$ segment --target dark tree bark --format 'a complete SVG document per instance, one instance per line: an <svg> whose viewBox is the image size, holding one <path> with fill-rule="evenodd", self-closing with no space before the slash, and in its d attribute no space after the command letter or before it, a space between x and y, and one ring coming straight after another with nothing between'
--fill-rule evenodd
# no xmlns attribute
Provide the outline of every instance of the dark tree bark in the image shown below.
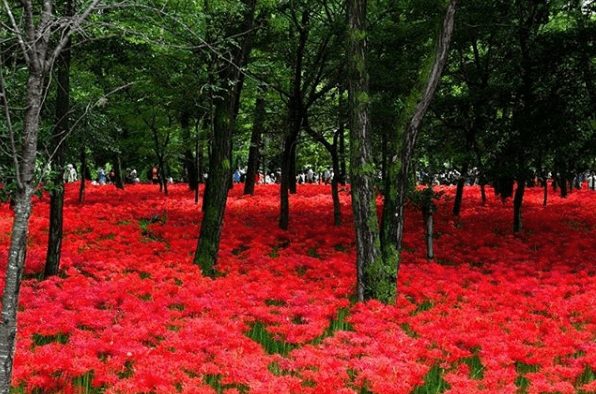
<svg viewBox="0 0 596 394"><path fill-rule="evenodd" d="M285 137L282 158L280 186L280 208L279 227L284 230L287 230L289 226L289 193L296 193L296 147L302 126L304 111L302 84L303 68L304 55L309 33L308 25L309 19L309 10L305 9L302 13L300 21L296 27L299 29L298 44L293 60L292 71L291 91L287 106L288 116L288 129Z"/></svg>
<svg viewBox="0 0 596 394"><path fill-rule="evenodd" d="M522 207L526 181L524 177L520 177L517 182L517 186L514 198L514 207L513 230L515 233L522 231Z"/></svg>
<svg viewBox="0 0 596 394"><path fill-rule="evenodd" d="M405 196L408 188L411 159L414 151L421 122L429 107L438 86L444 68L448 59L448 52L454 28L454 23L457 0L451 0L448 5L440 34L438 38L434 60L423 89L420 93L420 98L415 107L404 131L398 129L393 141L389 141L391 147L396 148L395 141L401 141L399 148L399 153L395 150L389 153L391 159L388 165L388 175L389 179L385 184L385 194L383 214L382 241L384 259L398 260L403 233Z"/></svg>
<svg viewBox="0 0 596 394"><path fill-rule="evenodd" d="M80 175L79 199L78 199L80 204L83 204L85 200L85 192L86 180L87 170L86 153L86 149L84 145L81 147L80 158L81 162Z"/></svg>
<svg viewBox="0 0 596 394"><path fill-rule="evenodd" d="M394 262L385 263L381 254L379 231L376 209L376 193L374 187L375 171L371 146L368 86L368 74L366 66L367 54L366 22L367 0L349 0L348 5L349 19L348 80L350 103L350 158L352 205L356 235L357 257L357 300L376 299L389 304L395 302L396 282Z"/></svg>
<svg viewBox="0 0 596 394"><path fill-rule="evenodd" d="M70 111L70 85L71 43L69 39L63 51L56 61L56 71L57 91L55 117L55 125L52 138L55 146L54 169L54 186L50 193L50 214L48 242L44 272L44 278L58 274L60 264L63 233L64 180L64 167L66 144L66 139L70 131L69 119ZM65 16L72 16L74 11L73 6L73 0L65 1Z"/></svg>
<svg viewBox="0 0 596 394"><path fill-rule="evenodd" d="M261 143L261 136L263 131L265 116L265 102L262 92L256 100L255 111L255 117L252 131L246 177L244 188L244 195L253 195L258 171L259 159L259 154Z"/></svg>
<svg viewBox="0 0 596 394"><path fill-rule="evenodd" d="M459 216L461 209L462 204L465 181L468 172L469 166L467 162L463 166L460 177L458 180L454 204L453 209L453 216Z"/></svg>
<svg viewBox="0 0 596 394"><path fill-rule="evenodd" d="M331 182L332 192L334 219L334 223L336 226L340 226L342 222L341 211L341 204L339 194L339 176L334 174L339 174L340 168L339 160L339 156L337 148L337 143L334 143L334 148L332 153L331 151L332 165L334 175Z"/></svg>
<svg viewBox="0 0 596 394"><path fill-rule="evenodd" d="M548 198L548 181L546 176L545 174L543 181L543 206L545 207L547 206Z"/></svg>
<svg viewBox="0 0 596 394"><path fill-rule="evenodd" d="M191 136L190 114L187 112L182 112L180 116L180 123L182 134L182 138L185 143L183 164L186 171L187 181L190 190L195 191L198 185L197 180L197 170L195 157L193 157L193 151L191 142L193 139Z"/></svg>
<svg viewBox="0 0 596 394"><path fill-rule="evenodd" d="M331 184L332 188L332 192L334 223L337 226L341 225L341 205L339 195L339 177L334 175L340 172L339 153L338 149L340 134L340 130L336 131L333 136L333 143L329 143L322 134L318 133L311 128L307 116L305 116L304 123L306 131L317 141L321 143L330 154L332 161L332 166L334 174Z"/></svg>
<svg viewBox="0 0 596 394"><path fill-rule="evenodd" d="M212 277L216 275L215 265L217 260L223 219L232 173L231 168L231 143L238 107L237 103L242 90L243 81L240 70L246 63L251 48L256 5L256 0L244 0L246 11L240 24L238 33L244 33L240 47L233 50L233 64L238 67L225 66L220 73L220 80L224 83L231 83L232 87L224 91L215 101L214 133L210 161L209 176L206 187L204 205L204 214L197 246L194 258L194 262L200 266L203 274Z"/></svg>
<svg viewBox="0 0 596 394"><path fill-rule="evenodd" d="M115 186L119 189L123 190L124 188L124 180L122 174L123 173L122 168L121 157L119 153L116 154L115 165Z"/></svg>

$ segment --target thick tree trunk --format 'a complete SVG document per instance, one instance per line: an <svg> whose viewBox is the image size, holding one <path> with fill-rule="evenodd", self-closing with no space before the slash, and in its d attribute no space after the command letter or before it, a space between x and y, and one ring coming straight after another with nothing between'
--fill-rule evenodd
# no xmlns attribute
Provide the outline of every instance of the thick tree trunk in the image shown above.
<svg viewBox="0 0 596 394"><path fill-rule="evenodd" d="M352 205L356 235L357 257L357 300L376 299L386 303L395 303L396 283L394 261L389 261L387 265L382 257L376 207L376 194L374 186L375 171L371 146L368 88L368 75L366 67L367 52L366 21L367 0L349 0L349 46L348 59L349 71L348 80L350 100L350 129L351 141L350 148Z"/></svg>
<svg viewBox="0 0 596 394"><path fill-rule="evenodd" d="M232 83L231 87L226 91L215 101L214 130L209 172L204 201L204 214L197 246L194 258L194 262L200 266L203 274L210 277L216 276L215 266L219 249L222 225L232 173L231 166L231 142L237 114L239 96L241 92L244 79L241 77L240 68L246 64L251 47L256 4L256 0L243 0L246 7L243 21L238 27L242 33L248 32L243 37L240 48L234 50L234 67L228 65L220 72L220 78L223 83Z"/></svg>
<svg viewBox="0 0 596 394"><path fill-rule="evenodd" d="M60 264L63 233L64 180L64 165L66 145L66 139L70 130L69 124L70 102L70 67L71 61L70 40L56 62L57 89L55 117L56 121L52 138L55 146L54 169L54 186L50 193L50 214L48 242L44 272L44 278L58 274ZM66 13L69 17L73 14L72 1L67 1L66 6Z"/></svg>
<svg viewBox="0 0 596 394"><path fill-rule="evenodd" d="M453 209L453 216L459 216L461 209L463 197L465 182L469 167L467 161L463 166L461 174L459 179L458 179L455 199Z"/></svg>
<svg viewBox="0 0 596 394"><path fill-rule="evenodd" d="M80 177L79 200L79 204L83 204L85 200L85 191L87 170L86 153L86 149L84 145L81 147L80 158L81 162L80 173Z"/></svg>
<svg viewBox="0 0 596 394"><path fill-rule="evenodd" d="M42 71L30 68L30 72L27 84L27 107L25 111L23 130L23 144L18 167L19 173L17 180L18 185L15 200L15 210L8 256L2 302L2 321L0 327L0 393L9 393L10 388L17 327L17 314L19 298L19 293L26 253L29 222L31 211L31 198L34 192L34 182L35 162L37 151L37 143L43 92L43 80Z"/></svg>
<svg viewBox="0 0 596 394"><path fill-rule="evenodd" d="M259 159L259 154L265 117L265 102L262 92L261 95L257 98L255 108L255 116L251 138L249 154L246 177L244 188L244 195L253 195L258 171Z"/></svg>
<svg viewBox="0 0 596 394"><path fill-rule="evenodd" d="M524 177L520 177L517 182L517 186L514 198L514 207L513 230L516 233L522 231L522 210L523 200L525 189L525 184L526 182Z"/></svg>

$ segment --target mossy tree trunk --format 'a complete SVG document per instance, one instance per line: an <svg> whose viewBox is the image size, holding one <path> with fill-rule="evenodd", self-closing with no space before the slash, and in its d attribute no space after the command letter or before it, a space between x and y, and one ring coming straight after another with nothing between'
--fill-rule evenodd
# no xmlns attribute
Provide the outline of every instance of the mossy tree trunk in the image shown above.
<svg viewBox="0 0 596 394"><path fill-rule="evenodd" d="M352 203L356 235L357 257L357 300L377 299L385 303L395 303L396 278L394 266L390 263L386 264L382 257L376 206L376 193L374 183L376 172L374 164L371 144L368 88L369 84L367 68L367 29L366 24L367 0L349 0L348 5L349 18L348 81L350 101L350 164Z"/></svg>
<svg viewBox="0 0 596 394"><path fill-rule="evenodd" d="M200 266L203 274L213 278L216 274L216 265L225 208L232 175L231 160L231 142L238 109L238 104L244 80L241 74L241 68L246 65L252 42L256 5L256 0L244 0L245 10L242 22L237 26L240 30L235 33L244 33L240 47L231 49L233 65L228 64L220 72L220 81L225 84L229 84L230 88L223 91L214 101L214 130L210 156L209 171L204 199L204 214L194 258L194 262Z"/></svg>

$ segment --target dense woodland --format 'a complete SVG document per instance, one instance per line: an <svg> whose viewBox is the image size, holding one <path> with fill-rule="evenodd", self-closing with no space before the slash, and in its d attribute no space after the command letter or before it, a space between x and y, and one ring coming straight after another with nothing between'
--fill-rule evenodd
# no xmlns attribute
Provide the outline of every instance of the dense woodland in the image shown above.
<svg viewBox="0 0 596 394"><path fill-rule="evenodd" d="M114 188L129 188L133 168L141 182L149 182L158 168L155 192L168 194L169 180L187 183L204 214L193 259L205 276L217 277L221 230L233 172L242 169L245 194L255 194L255 182L272 173L279 186L279 228L291 230L295 213L289 201L304 171L333 173L331 192L335 225L343 221L339 192L350 189L356 239L357 299L394 303L404 227L404 207L409 201L422 206L431 236L434 192L432 179L448 172L459 174L449 181L458 185L451 213L458 216L462 206L486 202L485 184L504 200L512 197L511 231L521 232L525 187L543 186L545 206L551 192L565 196L596 169L595 70L596 6L592 1L534 0L483 1L409 0L209 0L183 1L155 0L63 0L57 1L3 0L0 21L0 197L10 203L15 215L6 271L0 338L0 384L6 393L10 384L19 291L27 245L27 232L34 196L45 191L51 194L50 228L44 278L59 274L62 239L65 168L72 163L81 177L79 200L84 205L87 186L100 177L99 170L112 173ZM467 199L463 186L471 181L482 186L481 201ZM383 207L377 216L376 197L383 199Z"/></svg>

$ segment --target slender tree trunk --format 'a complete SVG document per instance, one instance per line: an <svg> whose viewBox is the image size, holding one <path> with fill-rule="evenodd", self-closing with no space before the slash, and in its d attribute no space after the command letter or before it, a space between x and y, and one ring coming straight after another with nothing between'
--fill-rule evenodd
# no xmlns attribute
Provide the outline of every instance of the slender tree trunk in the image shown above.
<svg viewBox="0 0 596 394"><path fill-rule="evenodd" d="M115 170L115 174L116 178L115 180L115 184L117 188L123 190L124 188L124 180L122 174L122 168L121 157L119 153L117 155L116 153Z"/></svg>
<svg viewBox="0 0 596 394"><path fill-rule="evenodd" d="M85 200L85 194L86 178L87 172L86 153L86 149L84 145L81 147L80 158L81 162L80 173L80 177L79 200L79 204L83 204Z"/></svg>
<svg viewBox="0 0 596 394"><path fill-rule="evenodd" d="M426 206L423 210L423 215L425 227L425 237L426 243L427 259L431 260L434 259L433 238L433 210L432 206Z"/></svg>
<svg viewBox="0 0 596 394"><path fill-rule="evenodd" d="M548 194L548 181L545 175L544 179L543 188L543 206L545 207L547 206Z"/></svg>
<svg viewBox="0 0 596 394"><path fill-rule="evenodd" d="M165 161L163 155L159 155L158 158L160 177L160 192L162 192L162 190L166 197L169 193L168 188L168 182L166 176L165 165Z"/></svg>
<svg viewBox="0 0 596 394"><path fill-rule="evenodd" d="M426 82L422 84L423 88L418 92L414 91L413 94L420 95L415 107L407 110L404 120L407 121L404 132L401 128L396 131L395 138L389 140L400 141L399 152L395 150L389 152L388 174L389 178L385 185L385 202L383 212L383 221L382 236L383 254L385 259L391 258L398 260L403 235L405 195L408 189L411 159L413 154L422 120L428 109L438 86L444 68L447 62L449 46L453 35L455 14L458 0L451 0L448 5L440 34L437 41L436 50L432 66L429 71Z"/></svg>
<svg viewBox="0 0 596 394"><path fill-rule="evenodd" d="M483 181L480 186L481 192L481 203L483 206L486 205L487 200L486 191L486 185Z"/></svg>
<svg viewBox="0 0 596 394"><path fill-rule="evenodd" d="M56 108L55 116L56 120L53 138L56 149L54 160L54 186L50 193L50 214L48 243L44 273L44 278L58 274L60 264L63 233L64 180L64 167L66 144L66 139L70 130L69 124L70 106L70 72L71 56L70 39L56 63L57 85ZM65 5L66 16L72 16L74 10L72 0L68 0Z"/></svg>
<svg viewBox="0 0 596 394"><path fill-rule="evenodd" d="M294 143L293 139L288 136L285 141L282 156L282 161L280 185L280 210L279 225L280 229L287 230L289 226L289 197L291 164L291 154L292 146Z"/></svg>
<svg viewBox="0 0 596 394"><path fill-rule="evenodd" d="M469 166L467 162L463 166L461 175L459 179L458 179L455 199L453 209L453 216L459 216L461 209L463 197L465 182L468 171Z"/></svg>
<svg viewBox="0 0 596 394"><path fill-rule="evenodd" d="M333 152L331 152L333 172L334 173L331 184L332 192L333 205L334 219L334 223L336 226L340 226L342 221L341 216L341 206L339 194L339 176L335 175L335 174L339 174L340 171L339 156L337 148L337 143L334 143L333 148Z"/></svg>
<svg viewBox="0 0 596 394"><path fill-rule="evenodd" d="M514 199L514 210L513 231L516 233L522 231L522 210L523 200L525 189L525 184L526 182L525 177L519 177L515 194Z"/></svg>
<svg viewBox="0 0 596 394"><path fill-rule="evenodd" d="M255 187L257 172L258 174L259 154L261 142L261 137L263 130L265 114L265 101L262 92L261 95L257 98L255 108L255 117L252 131L246 177L244 188L244 195L253 195Z"/></svg>
<svg viewBox="0 0 596 394"><path fill-rule="evenodd" d="M197 123L195 129L196 133L195 138L195 160L194 164L195 172L195 177L194 200L195 204L198 204L199 198L199 190L200 180L202 176L200 169L201 152L200 147L200 132L201 128L202 120Z"/></svg>
<svg viewBox="0 0 596 394"><path fill-rule="evenodd" d="M196 161L193 156L192 147L191 141L192 141L191 135L190 114L184 111L180 116L180 123L182 134L182 138L185 143L184 156L184 167L186 171L187 181L190 190L196 190L197 184L197 172Z"/></svg>
<svg viewBox="0 0 596 394"><path fill-rule="evenodd" d="M216 273L215 265L219 248L222 225L232 173L231 168L231 143L237 112L239 96L242 90L243 80L239 69L246 64L251 47L256 5L256 0L243 0L246 7L243 21L238 27L240 32L245 33L240 48L234 50L233 58L235 67L228 65L220 72L220 80L225 83L231 83L232 87L222 93L215 103L214 131L209 173L205 194L204 207L204 214L194 260L201 268L202 272L205 276L214 277Z"/></svg>
<svg viewBox="0 0 596 394"><path fill-rule="evenodd" d="M351 141L350 148L352 205L356 235L357 257L357 300L376 299L386 303L395 303L396 283L394 262L385 263L382 256L376 207L376 194L374 186L375 172L371 145L368 88L366 22L367 0L349 0L349 26L348 79L350 102L350 129Z"/></svg>
<svg viewBox="0 0 596 394"><path fill-rule="evenodd" d="M30 66L27 87L27 106L25 112L23 131L23 144L18 167L19 173L17 191L15 195L15 212L12 228L2 300L2 321L0 327L0 393L9 393L10 388L17 329L17 315L20 286L26 257L29 222L31 211L31 199L34 193L34 183L35 161L37 153L37 143L43 92L43 75L41 71Z"/></svg>
<svg viewBox="0 0 596 394"><path fill-rule="evenodd" d="M339 135L339 158L340 166L338 174L337 173L339 183L342 185L346 185L346 177L347 173L346 166L346 156L345 135L345 131L343 119L340 122L338 131Z"/></svg>

